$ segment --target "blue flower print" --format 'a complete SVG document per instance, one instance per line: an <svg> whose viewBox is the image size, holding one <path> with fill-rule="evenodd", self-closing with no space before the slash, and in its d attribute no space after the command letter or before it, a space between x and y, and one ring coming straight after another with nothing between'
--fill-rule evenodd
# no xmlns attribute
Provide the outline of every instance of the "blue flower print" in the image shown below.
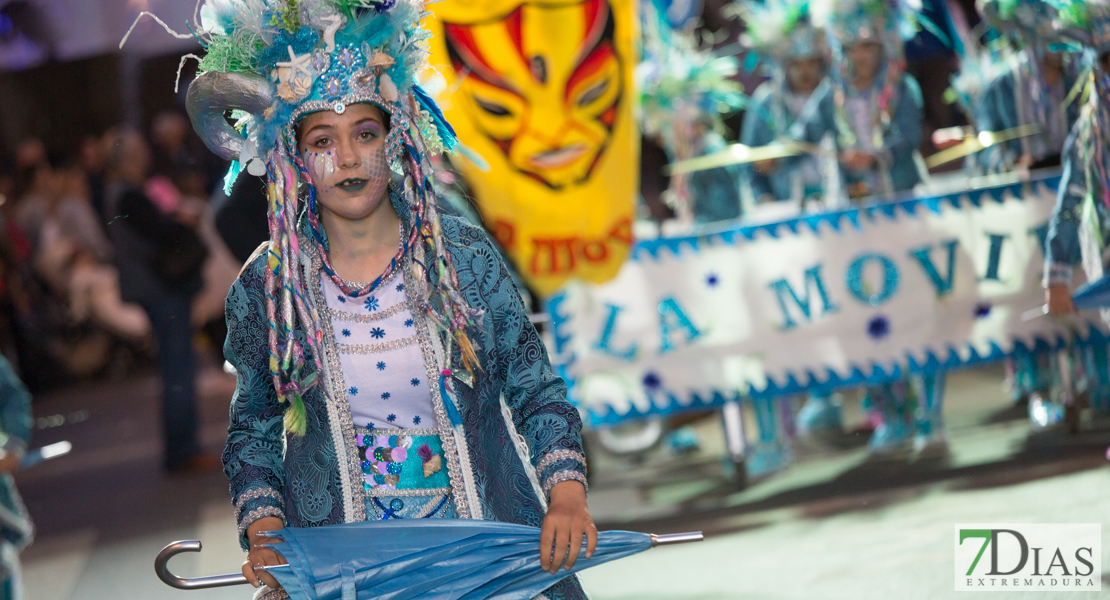
<svg viewBox="0 0 1110 600"><path fill-rule="evenodd" d="M396 287L396 291L400 292L404 291L405 287L403 283L399 283Z"/></svg>
<svg viewBox="0 0 1110 600"><path fill-rule="evenodd" d="M350 337L351 335L351 333L349 329L343 329L342 332L341 332L344 337Z"/></svg>
<svg viewBox="0 0 1110 600"><path fill-rule="evenodd" d="M405 321L404 324L407 327L413 327L414 323L414 320L410 318Z"/></svg>
<svg viewBox="0 0 1110 600"><path fill-rule="evenodd" d="M371 422L370 421L367 425L367 429L371 430L375 429L375 423Z"/></svg>
<svg viewBox="0 0 1110 600"><path fill-rule="evenodd" d="M350 387L348 391L349 395L357 395L358 393L358 388L356 387Z"/></svg>
<svg viewBox="0 0 1110 600"><path fill-rule="evenodd" d="M380 370L385 370L386 368L386 363L383 361L379 361L376 365L377 369Z"/></svg>
<svg viewBox="0 0 1110 600"><path fill-rule="evenodd" d="M393 423L396 419L397 418L395 414L390 414L389 416L388 414L387 420L388 422Z"/></svg>
<svg viewBox="0 0 1110 600"><path fill-rule="evenodd" d="M385 331L380 327L374 327L370 332L371 337L375 339L382 339L385 335Z"/></svg>
<svg viewBox="0 0 1110 600"><path fill-rule="evenodd" d="M340 295L341 296L337 296L338 301L341 303L346 303L346 299L344 296Z"/></svg>
<svg viewBox="0 0 1110 600"><path fill-rule="evenodd" d="M364 304L367 310L371 312L376 311L379 307L379 301L375 296L371 296L366 299Z"/></svg>
<svg viewBox="0 0 1110 600"><path fill-rule="evenodd" d="M384 400L386 400L390 399L391 395L391 393L387 392L385 392L381 394L381 398Z"/></svg>
<svg viewBox="0 0 1110 600"><path fill-rule="evenodd" d="M410 380L410 384L415 387L418 386L420 382L418 378L413 378Z"/></svg>
<svg viewBox="0 0 1110 600"><path fill-rule="evenodd" d="M419 425L421 422L421 417L417 415L413 417L413 421L412 419L414 425Z"/></svg>

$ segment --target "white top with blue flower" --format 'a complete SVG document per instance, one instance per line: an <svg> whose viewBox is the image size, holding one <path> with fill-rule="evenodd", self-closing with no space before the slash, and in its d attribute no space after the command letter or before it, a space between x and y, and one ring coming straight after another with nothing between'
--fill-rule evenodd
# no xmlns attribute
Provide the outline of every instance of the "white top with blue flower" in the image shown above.
<svg viewBox="0 0 1110 600"><path fill-rule="evenodd" d="M403 278L395 276L370 293L356 297L346 296L327 275L321 275L322 288L327 304L326 315L335 336L353 422L357 427L376 428L427 428L436 426L431 400L431 391L413 317L406 301Z"/></svg>

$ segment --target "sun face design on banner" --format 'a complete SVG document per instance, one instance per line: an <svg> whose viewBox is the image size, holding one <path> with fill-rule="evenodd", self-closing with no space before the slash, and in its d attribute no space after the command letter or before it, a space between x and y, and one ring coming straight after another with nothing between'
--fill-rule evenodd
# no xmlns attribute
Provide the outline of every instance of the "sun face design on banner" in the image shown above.
<svg viewBox="0 0 1110 600"><path fill-rule="evenodd" d="M487 172L466 161L459 161L487 227L507 251L524 278L540 294L548 294L573 277L601 283L613 276L628 254L638 171L638 138L631 111L632 37L636 23L628 0L566 0L537 3L497 0L469 3L464 0L448 0L432 6L435 14L427 26L440 29L432 40L432 62L449 83L439 100L462 141L490 164Z"/></svg>

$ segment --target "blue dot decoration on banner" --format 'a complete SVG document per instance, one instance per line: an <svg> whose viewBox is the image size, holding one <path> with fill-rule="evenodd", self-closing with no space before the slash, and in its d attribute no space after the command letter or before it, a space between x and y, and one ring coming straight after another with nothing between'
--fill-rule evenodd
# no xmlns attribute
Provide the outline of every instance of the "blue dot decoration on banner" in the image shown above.
<svg viewBox="0 0 1110 600"><path fill-rule="evenodd" d="M890 333L890 324L888 319L882 315L877 315L870 320L868 324L867 333L872 339L879 340L886 336Z"/></svg>

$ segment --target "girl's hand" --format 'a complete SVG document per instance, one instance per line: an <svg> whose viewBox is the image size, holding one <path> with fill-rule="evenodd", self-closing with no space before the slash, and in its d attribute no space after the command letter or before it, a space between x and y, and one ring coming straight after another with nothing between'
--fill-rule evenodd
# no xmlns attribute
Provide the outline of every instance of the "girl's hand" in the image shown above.
<svg viewBox="0 0 1110 600"><path fill-rule="evenodd" d="M1046 291L1046 302L1050 314L1054 316L1062 316L1072 314L1076 312L1072 299L1071 292L1067 285L1059 284L1050 284Z"/></svg>
<svg viewBox="0 0 1110 600"><path fill-rule="evenodd" d="M564 481L554 486L551 491L548 510L542 525L540 543L540 558L542 568L554 574L563 566L568 570L573 568L582 546L583 535L587 540L585 557L590 559L597 545L597 530L589 514L584 486L579 481Z"/></svg>
<svg viewBox="0 0 1110 600"><path fill-rule="evenodd" d="M21 457L14 453L8 453L0 450L0 473L13 473L19 470L21 461Z"/></svg>
<svg viewBox="0 0 1110 600"><path fill-rule="evenodd" d="M243 564L242 569L243 574L251 585L256 588L263 583L273 589L280 589L280 585L270 574L263 570L256 571L256 567L285 565L286 561L276 552L268 548L262 547L262 544L281 542L277 538L260 537L257 532L266 531L276 531L285 528L282 519L275 517L264 517L253 522L248 528L248 540L250 544L247 561Z"/></svg>

